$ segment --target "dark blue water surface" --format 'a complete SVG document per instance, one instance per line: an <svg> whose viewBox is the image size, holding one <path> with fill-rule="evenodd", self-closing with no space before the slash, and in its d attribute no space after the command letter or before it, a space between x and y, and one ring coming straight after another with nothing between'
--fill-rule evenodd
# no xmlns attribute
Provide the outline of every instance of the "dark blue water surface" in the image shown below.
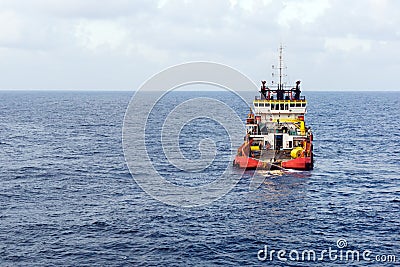
<svg viewBox="0 0 400 267"><path fill-rule="evenodd" d="M309 105L306 120L315 133L315 169L310 172L298 172L281 176L269 176L257 190L249 191L250 179L253 173L248 171L230 193L209 205L192 208L183 208L166 205L150 197L135 183L125 163L121 139L124 114L132 94L128 92L0 92L0 266L49 266L56 265L79 266L144 266L148 265L169 266L212 266L217 265L240 266L250 265L287 266L327 266L347 264L361 266L369 265L390 266L400 263L400 92L305 92ZM180 137L181 150L186 157L199 158L199 149L193 149L205 134L214 137L218 152L215 163L192 180L195 185L212 181L219 173L218 167L228 164L226 157L231 148L225 132L218 123L204 119L193 120L183 128ZM246 115L247 107L231 94L224 92L197 92L198 96L208 96L234 103L239 114ZM331 259L326 255L320 260L300 260L303 250L314 250L319 258L322 250L337 249L336 259ZM170 175L180 171L166 164L155 167L174 183L193 183L182 176ZM366 260L348 261L339 258L340 250L371 251ZM286 261L279 259L276 253L262 261L256 256L266 245L268 250L285 250ZM164 156L156 157L159 140L146 140L150 157L163 164ZM176 92L168 103L173 106L194 95L186 92ZM158 137L160 124L147 128L149 136ZM385 263L377 261L394 254L398 263ZM300 252L299 260L289 259L289 253L295 250ZM346 240L347 246L338 249L337 239Z"/></svg>

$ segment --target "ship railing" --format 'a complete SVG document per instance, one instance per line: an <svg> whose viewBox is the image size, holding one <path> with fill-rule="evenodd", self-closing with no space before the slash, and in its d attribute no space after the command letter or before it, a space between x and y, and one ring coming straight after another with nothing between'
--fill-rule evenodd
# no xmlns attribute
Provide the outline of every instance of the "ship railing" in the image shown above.
<svg viewBox="0 0 400 267"><path fill-rule="evenodd" d="M259 96L255 96L254 100L259 101L304 101L306 100L305 96L302 96L298 99L292 98L288 98L277 100L279 99L273 98L262 98Z"/></svg>
<svg viewBox="0 0 400 267"><path fill-rule="evenodd" d="M296 87L293 87L293 88L281 85L277 85L276 87L265 87L264 83L260 91L260 100L275 100L273 99L282 100L305 100L304 96L301 96L301 91L299 86L300 82L296 83Z"/></svg>
<svg viewBox="0 0 400 267"><path fill-rule="evenodd" d="M282 133L287 133L292 136L300 136L301 134L296 131L292 130L288 130L284 131L280 129L269 129L266 131L264 130L260 131L260 134L263 135L271 134Z"/></svg>
<svg viewBox="0 0 400 267"><path fill-rule="evenodd" d="M263 97L261 98L260 96L256 95L255 97L254 95L254 100L267 101L277 100L279 101L278 99L274 98L267 98L269 97L265 98ZM295 99L294 97L286 99L286 98L284 99L279 100L281 101L287 100L296 101L302 101L306 100L306 96L302 95L299 99Z"/></svg>
<svg viewBox="0 0 400 267"><path fill-rule="evenodd" d="M259 96L255 96L254 100L259 101L306 101L305 96L300 96L300 98L299 99L291 98L279 100L275 98L269 98L271 99L266 98L262 98Z"/></svg>

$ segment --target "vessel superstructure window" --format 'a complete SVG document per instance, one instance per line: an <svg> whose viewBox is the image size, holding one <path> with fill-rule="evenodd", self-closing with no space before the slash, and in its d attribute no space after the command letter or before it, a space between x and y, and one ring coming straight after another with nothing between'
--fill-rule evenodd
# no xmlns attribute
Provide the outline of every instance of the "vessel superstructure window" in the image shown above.
<svg viewBox="0 0 400 267"><path fill-rule="evenodd" d="M255 107L258 107L258 103L256 101L254 104Z"/></svg>
<svg viewBox="0 0 400 267"><path fill-rule="evenodd" d="M280 110L284 110L286 108L284 106L286 105L282 104L284 103L280 104Z"/></svg>
<svg viewBox="0 0 400 267"><path fill-rule="evenodd" d="M290 107L294 107L296 105L294 103L290 103Z"/></svg>
<svg viewBox="0 0 400 267"><path fill-rule="evenodd" d="M289 105L287 104L285 104L285 110L288 110L289 109Z"/></svg>
<svg viewBox="0 0 400 267"><path fill-rule="evenodd" d="M296 103L296 107L301 107L301 103Z"/></svg>
<svg viewBox="0 0 400 267"><path fill-rule="evenodd" d="M259 103L260 108L261 107L264 107L264 103Z"/></svg>
<svg viewBox="0 0 400 267"><path fill-rule="evenodd" d="M275 109L278 110L279 110L279 104L275 104Z"/></svg>
<svg viewBox="0 0 400 267"><path fill-rule="evenodd" d="M269 107L271 105L269 103L265 103L265 107Z"/></svg>
<svg viewBox="0 0 400 267"><path fill-rule="evenodd" d="M271 104L271 110L274 110L275 109L275 105L273 104Z"/></svg>
<svg viewBox="0 0 400 267"><path fill-rule="evenodd" d="M306 105L306 103L304 103L303 102L302 107L305 107Z"/></svg>

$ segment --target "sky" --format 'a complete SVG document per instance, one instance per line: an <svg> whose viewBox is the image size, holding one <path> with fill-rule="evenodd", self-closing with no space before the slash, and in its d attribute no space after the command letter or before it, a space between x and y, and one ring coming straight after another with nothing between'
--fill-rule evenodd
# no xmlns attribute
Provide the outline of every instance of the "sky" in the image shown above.
<svg viewBox="0 0 400 267"><path fill-rule="evenodd" d="M257 84L262 80L271 81L271 66L277 64L279 46L283 44L288 84L300 79L304 90L400 90L400 1L392 0L254 0L181 0L134 1L130 0L0 0L0 89L14 89L135 90L151 76L170 66L191 61L211 61L228 65L243 72Z"/></svg>

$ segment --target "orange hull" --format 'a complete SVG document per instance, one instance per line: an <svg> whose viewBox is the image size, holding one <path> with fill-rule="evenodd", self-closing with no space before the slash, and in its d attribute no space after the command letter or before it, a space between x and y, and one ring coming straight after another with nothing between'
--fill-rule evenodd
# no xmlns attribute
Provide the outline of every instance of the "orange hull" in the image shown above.
<svg viewBox="0 0 400 267"><path fill-rule="evenodd" d="M262 164L262 163L257 160L256 159L244 156L236 156L234 161L234 165L240 168L250 169L254 169L260 166L261 168Z"/></svg>
<svg viewBox="0 0 400 267"><path fill-rule="evenodd" d="M302 158L298 158L289 160L281 163L281 167L287 169L291 169L302 170L307 171L313 169L313 165L312 158L310 157L304 157ZM256 159L244 156L236 156L234 161L234 165L240 168L250 169L263 168L263 166L262 162L261 162Z"/></svg>
<svg viewBox="0 0 400 267"><path fill-rule="evenodd" d="M302 158L300 158L292 159L288 161L282 162L282 167L288 169L305 170L307 171L313 169L312 157L304 157Z"/></svg>

